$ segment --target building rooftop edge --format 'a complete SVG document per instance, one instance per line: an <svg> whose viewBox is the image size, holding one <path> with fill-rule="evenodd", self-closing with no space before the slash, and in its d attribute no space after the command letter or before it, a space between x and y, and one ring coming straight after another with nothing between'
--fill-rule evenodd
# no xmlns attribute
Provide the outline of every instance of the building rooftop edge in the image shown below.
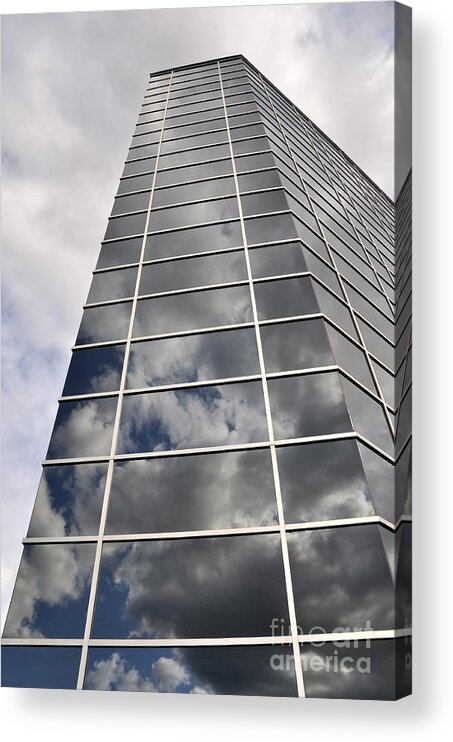
<svg viewBox="0 0 453 742"><path fill-rule="evenodd" d="M191 69L195 67L202 67L217 61L222 62L237 59L242 59L252 68L263 77L266 81L270 85L303 116L310 121L317 131L321 133L367 180L379 191L392 206L395 206L395 202L344 150L311 119L284 93L246 57L241 53L212 58L198 62L166 68L149 73L149 77L160 75L174 71L178 71L186 69Z"/></svg>

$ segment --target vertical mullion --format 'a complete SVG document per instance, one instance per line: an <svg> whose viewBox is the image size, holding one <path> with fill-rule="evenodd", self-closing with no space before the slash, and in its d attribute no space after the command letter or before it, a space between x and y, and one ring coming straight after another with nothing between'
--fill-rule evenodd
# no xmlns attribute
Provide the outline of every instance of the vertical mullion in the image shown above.
<svg viewBox="0 0 453 742"><path fill-rule="evenodd" d="M253 280L243 213L230 129L222 79L220 62L217 62L220 80L220 85L226 123L227 134L230 151L238 205L250 293L254 326L256 338L267 423L278 516L281 545L291 631L292 645L294 656L296 677L299 697L305 697L305 693L297 625L294 596L284 515L277 458L266 373L256 303Z"/></svg>
<svg viewBox="0 0 453 742"><path fill-rule="evenodd" d="M77 684L77 689L83 689L87 661L89 641L91 633L100 568L103 541L110 495L114 464L114 457L117 445L124 392L134 324L142 269L144 259L147 237L160 154L163 138L165 122L173 75L173 70L169 78L166 102L162 120L161 130L147 213L134 293L131 310L131 314L127 338L114 425L102 507L92 577L87 613Z"/></svg>

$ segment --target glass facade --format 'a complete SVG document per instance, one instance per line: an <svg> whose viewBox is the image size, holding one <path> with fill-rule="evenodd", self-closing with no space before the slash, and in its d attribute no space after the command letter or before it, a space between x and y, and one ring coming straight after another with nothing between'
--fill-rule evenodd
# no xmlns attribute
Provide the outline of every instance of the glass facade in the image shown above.
<svg viewBox="0 0 453 742"><path fill-rule="evenodd" d="M169 692L367 698L397 698L410 692L410 518L408 488L410 465L410 182L395 204L324 134L241 55L151 74L89 291L51 439L4 633L3 678L4 685Z"/></svg>

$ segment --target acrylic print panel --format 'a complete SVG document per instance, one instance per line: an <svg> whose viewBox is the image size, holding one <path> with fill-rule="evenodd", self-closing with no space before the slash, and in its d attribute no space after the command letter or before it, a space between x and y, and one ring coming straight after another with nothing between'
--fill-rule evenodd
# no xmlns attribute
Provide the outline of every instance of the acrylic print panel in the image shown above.
<svg viewBox="0 0 453 742"><path fill-rule="evenodd" d="M395 700L411 693L411 332L410 9L393 3L321 4L295 6L167 10L165 26L157 11L108 12L108 38L100 38L95 14L78 14L86 46L82 56L70 14L19 16L5 22L5 84L7 104L18 118L6 122L5 192L19 188L42 207L39 220L26 209L14 231L6 224L8 298L7 329L8 453L4 511L12 526L4 565L17 579L4 596L9 607L3 630L2 683L11 687L172 693ZM37 60L44 37L48 57L59 61L44 76L39 64L31 75L15 45L25 38ZM132 27L139 30L116 77L114 52ZM34 507L31 489L40 469L36 452L47 450ZM75 340L65 382L58 370L71 338ZM209 34L186 36L188 17ZM40 419L58 397L56 421ZM86 50L96 49L97 74L93 77ZM78 301L80 324L70 325ZM224 39L235 39L232 57Z"/></svg>

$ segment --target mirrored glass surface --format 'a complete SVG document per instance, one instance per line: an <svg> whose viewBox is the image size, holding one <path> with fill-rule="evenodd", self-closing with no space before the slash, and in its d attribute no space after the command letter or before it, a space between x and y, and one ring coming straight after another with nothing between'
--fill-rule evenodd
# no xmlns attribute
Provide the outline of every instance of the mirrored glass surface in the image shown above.
<svg viewBox="0 0 453 742"><path fill-rule="evenodd" d="M395 678L395 639L387 639L368 642L362 641L355 642L349 641L328 642L322 646L310 644L301 646L301 657L306 697L327 698L386 700L395 700L396 695ZM408 673L403 667L397 672L398 679Z"/></svg>
<svg viewBox="0 0 453 742"><path fill-rule="evenodd" d="M131 212L140 211L148 208L150 197L150 191L146 191L144 192L120 197L115 199L112 211L112 215L125 214Z"/></svg>
<svg viewBox="0 0 453 742"><path fill-rule="evenodd" d="M106 532L110 534L141 533L154 533L246 527L254 525L273 525L277 523L277 514L270 454L268 448L191 456L187 455L120 462L115 463L108 513Z"/></svg>
<svg viewBox="0 0 453 742"><path fill-rule="evenodd" d="M137 268L127 268L115 271L109 271L101 273L94 273L92 282L86 303L93 303L112 300L133 297L136 283Z"/></svg>
<svg viewBox="0 0 453 742"><path fill-rule="evenodd" d="M259 636L269 636L272 618L277 616L287 620L288 615L280 537L276 533L228 537L163 540L104 544L92 636L99 638L136 636L146 638L177 638Z"/></svg>
<svg viewBox="0 0 453 742"><path fill-rule="evenodd" d="M237 172L242 173L268 167L275 167L275 161L271 152L241 156L235 156L235 163Z"/></svg>
<svg viewBox="0 0 453 742"><path fill-rule="evenodd" d="M151 386L260 374L255 332L254 328L239 329L139 342L131 345L126 383L126 388L140 388Z"/></svg>
<svg viewBox="0 0 453 742"><path fill-rule="evenodd" d="M394 465L383 458L360 442L358 445L369 487L371 497L377 514L394 524L398 516L395 516L395 482L396 471Z"/></svg>
<svg viewBox="0 0 453 742"><path fill-rule="evenodd" d="M247 273L244 252L242 251L207 256L203 256L147 265L143 266L139 291L140 295L175 290L238 281L247 279Z"/></svg>
<svg viewBox="0 0 453 742"><path fill-rule="evenodd" d="M94 559L95 544L36 544L25 546L4 630L4 637L23 637L76 638L84 636L86 613Z"/></svg>
<svg viewBox="0 0 453 742"><path fill-rule="evenodd" d="M194 201L219 196L235 194L235 187L234 178L219 178L161 189L155 191L153 199L153 207L163 206L185 202Z"/></svg>
<svg viewBox="0 0 453 742"><path fill-rule="evenodd" d="M281 488L286 522L291 523L317 521L375 515L356 442L352 440L340 440L281 447L277 449Z"/></svg>
<svg viewBox="0 0 453 742"><path fill-rule="evenodd" d="M106 243L102 245L96 268L97 269L112 267L118 265L124 265L139 262L143 239L141 238L133 238L133 239L116 242Z"/></svg>
<svg viewBox="0 0 453 742"><path fill-rule="evenodd" d="M48 449L46 458L50 459L71 458L90 456L107 455L109 454L117 402L117 397L108 397L104 398L94 398L75 402L64 402L60 403Z"/></svg>
<svg viewBox="0 0 453 742"><path fill-rule="evenodd" d="M27 537L75 535L93 535L98 533L100 516L104 493L107 468L107 463L86 463L88 464L57 466L47 466L43 469Z"/></svg>
<svg viewBox="0 0 453 742"><path fill-rule="evenodd" d="M125 178L121 179L119 184L118 191L118 195L141 190L150 189L152 185L153 179L153 173L148 173L144 175L134 176L130 178ZM139 207L141 208L147 208L146 207Z"/></svg>
<svg viewBox="0 0 453 742"><path fill-rule="evenodd" d="M328 323L325 325L336 363L358 381L362 383L372 391L376 392L375 386L366 359L364 352L352 343L343 335Z"/></svg>
<svg viewBox="0 0 453 742"><path fill-rule="evenodd" d="M92 648L89 652L88 667L84 688L92 690L118 690L189 694L272 696L297 696L294 662L291 649L286 646L271 647L267 646L206 646L202 647L158 648Z"/></svg>
<svg viewBox="0 0 453 742"><path fill-rule="evenodd" d="M265 217L259 217L255 219L245 219L245 225L248 243L250 245L289 239L297 237L297 233L293 219L289 214L284 214Z"/></svg>
<svg viewBox="0 0 453 742"><path fill-rule="evenodd" d="M211 225L149 236L146 243L145 260L183 255L212 250L219 250L232 247L242 246L242 234L239 222L227 222L216 225Z"/></svg>
<svg viewBox="0 0 453 742"><path fill-rule="evenodd" d="M207 163L195 164L190 166L173 169L159 170L157 175L156 182L157 187L189 182L199 180L206 178L232 174L232 167L231 156L224 159Z"/></svg>
<svg viewBox="0 0 453 742"><path fill-rule="evenodd" d="M300 243L285 243L280 245L271 245L261 248L250 248L249 253L253 277L258 278L308 271L302 252Z"/></svg>
<svg viewBox="0 0 453 742"><path fill-rule="evenodd" d="M211 146L194 149L190 149L175 153L163 155L159 158L159 169L174 167L181 167L185 165L201 163L229 156L230 154L229 146L225 144Z"/></svg>
<svg viewBox="0 0 453 742"><path fill-rule="evenodd" d="M123 402L117 453L123 453L165 450L177 450L211 446L263 441L267 439L267 426L261 382L248 382L127 396Z"/></svg>
<svg viewBox="0 0 453 742"><path fill-rule="evenodd" d="M256 190L277 187L281 186L279 174L275 168L271 170L264 170L249 174L239 175L238 180L239 188L241 193ZM287 208L286 204L281 208ZM250 211L249 213L259 213Z"/></svg>
<svg viewBox="0 0 453 742"><path fill-rule="evenodd" d="M259 319L264 320L282 317L318 313L319 309L315 297L310 277L300 277L274 281L255 283L254 288Z"/></svg>
<svg viewBox="0 0 453 742"><path fill-rule="evenodd" d="M124 357L125 345L103 346L73 351L71 360L63 391L63 396L113 391L119 389Z"/></svg>
<svg viewBox="0 0 453 742"><path fill-rule="evenodd" d="M378 526L373 524L292 532L287 536L296 607L297 624L307 634L313 627L320 627L320 632L328 632L392 629L394 625L394 587Z"/></svg>
<svg viewBox="0 0 453 742"><path fill-rule="evenodd" d="M337 324L355 339L358 339L354 324L351 317L351 313L348 307L338 299L329 291L323 287L314 279L312 285L320 311Z"/></svg>
<svg viewBox="0 0 453 742"><path fill-rule="evenodd" d="M346 378L342 376L341 381L344 391L348 407L353 423L354 429L391 456L394 456L394 445L384 413L383 408L380 404Z"/></svg>
<svg viewBox="0 0 453 742"><path fill-rule="evenodd" d="M322 320L307 320L303 321L265 325L260 328L261 339L263 346L265 366L268 373L333 365L334 362L326 335L325 326Z"/></svg>
<svg viewBox="0 0 453 742"><path fill-rule="evenodd" d="M119 238L143 233L147 215L145 211L144 212L130 216L121 216L109 220L104 239L106 240Z"/></svg>
<svg viewBox="0 0 453 742"><path fill-rule="evenodd" d="M251 321L252 315L249 286L237 286L169 296L140 300L137 305L134 327L134 337L191 330L200 328L242 323Z"/></svg>
<svg viewBox="0 0 453 742"><path fill-rule="evenodd" d="M275 438L284 439L350 431L352 428L338 374L330 371L330 373L318 374L269 380L268 383Z"/></svg>
<svg viewBox="0 0 453 742"><path fill-rule="evenodd" d="M81 647L13 646L3 646L2 651L2 678L1 683L3 687L36 688L65 689L76 689L81 651Z"/></svg>
<svg viewBox="0 0 453 742"><path fill-rule="evenodd" d="M76 345L114 340L120 340L126 338L128 334L132 301L123 303L87 308L83 312L82 319L76 341Z"/></svg>
<svg viewBox="0 0 453 742"><path fill-rule="evenodd" d="M163 230L202 223L213 222L230 219L238 218L239 214L237 200L236 196L230 198L208 201L204 201L191 204L171 207L159 210L152 210L151 215L149 229L153 231Z"/></svg>
<svg viewBox="0 0 453 742"><path fill-rule="evenodd" d="M242 207L244 216L247 216L266 213L288 209L288 206L285 195L283 190L273 190L252 194L242 195L241 198Z"/></svg>

